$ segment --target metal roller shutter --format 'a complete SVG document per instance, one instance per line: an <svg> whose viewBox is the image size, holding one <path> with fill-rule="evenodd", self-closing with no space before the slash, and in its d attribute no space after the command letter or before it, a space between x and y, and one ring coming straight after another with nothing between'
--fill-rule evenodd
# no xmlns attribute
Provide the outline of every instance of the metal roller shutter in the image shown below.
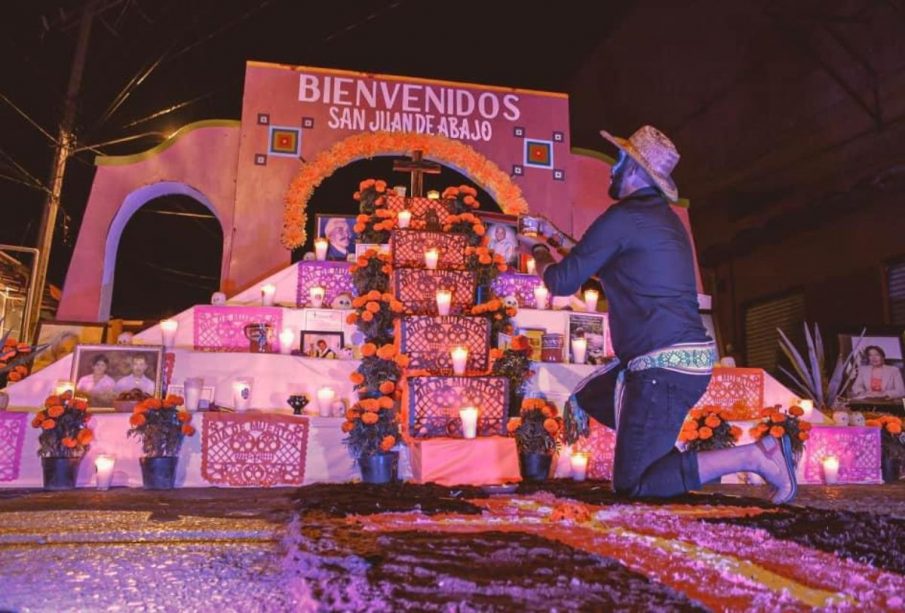
<svg viewBox="0 0 905 613"><path fill-rule="evenodd" d="M751 305L745 310L746 361L748 367L758 367L768 371L775 370L781 351L778 344L779 335L776 328L782 329L794 342L801 337L805 312L804 297L800 291L792 294Z"/></svg>

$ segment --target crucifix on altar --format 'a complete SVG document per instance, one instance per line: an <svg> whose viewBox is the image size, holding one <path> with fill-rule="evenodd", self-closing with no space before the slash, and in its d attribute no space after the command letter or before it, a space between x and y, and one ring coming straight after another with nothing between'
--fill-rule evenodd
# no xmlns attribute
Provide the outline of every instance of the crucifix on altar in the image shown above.
<svg viewBox="0 0 905 613"><path fill-rule="evenodd" d="M411 188L410 193L411 197L419 197L423 196L423 174L440 174L441 170L441 165L423 159L423 152L419 150L412 151L411 160L394 160L393 170L397 172L407 172L411 173Z"/></svg>

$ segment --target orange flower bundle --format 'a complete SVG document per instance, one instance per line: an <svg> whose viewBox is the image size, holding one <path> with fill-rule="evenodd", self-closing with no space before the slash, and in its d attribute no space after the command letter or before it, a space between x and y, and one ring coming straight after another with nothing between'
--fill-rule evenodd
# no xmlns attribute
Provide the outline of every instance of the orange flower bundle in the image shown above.
<svg viewBox="0 0 905 613"><path fill-rule="evenodd" d="M749 431L752 436L756 441L765 436L771 436L777 439L787 435L791 442L792 447L797 459L803 450L804 442L808 440L811 427L810 423L801 419L805 411L799 406L793 404L787 411L783 411L781 405L777 405L762 409L760 413L761 421Z"/></svg>
<svg viewBox="0 0 905 613"><path fill-rule="evenodd" d="M380 253L375 249L369 249L350 266L353 283L359 295L365 294L373 290L382 294L388 291L390 283L390 276L393 270L390 255Z"/></svg>
<svg viewBox="0 0 905 613"><path fill-rule="evenodd" d="M704 406L706 407L692 409L679 434L679 441L685 443L686 449L700 451L729 448L736 444L742 433L740 428L731 424L727 419L731 416L719 406Z"/></svg>
<svg viewBox="0 0 905 613"><path fill-rule="evenodd" d="M391 451L401 437L396 408L396 401L393 396L381 395L376 397L364 398L347 410L341 429L347 435L344 440L353 459L358 459L379 453L385 453Z"/></svg>
<svg viewBox="0 0 905 613"><path fill-rule="evenodd" d="M51 395L45 401L43 409L37 413L31 423L32 427L40 429L38 454L42 457L80 457L84 455L93 439L93 431L86 426L90 418L87 399L80 396L73 396L72 392L68 391L61 395Z"/></svg>
<svg viewBox="0 0 905 613"><path fill-rule="evenodd" d="M520 453L535 453L552 454L560 448L560 442L563 423L557 407L551 402L543 398L527 398L522 401L519 417L510 419L507 425L508 432L516 438L516 442Z"/></svg>
<svg viewBox="0 0 905 613"><path fill-rule="evenodd" d="M483 244L486 233L486 229L480 218L470 212L466 212L456 215L451 215L443 227L443 231L452 233L465 235L470 246L477 246Z"/></svg>
<svg viewBox="0 0 905 613"><path fill-rule="evenodd" d="M479 287L489 288L494 279L498 277L500 273L505 272L508 268L505 260L502 255L496 253L491 249L485 246L468 246L465 251L466 259L466 265L468 269L476 272L476 282Z"/></svg>
<svg viewBox="0 0 905 613"><path fill-rule="evenodd" d="M446 200L450 201L452 213L459 214L469 210L475 210L481 207L477 197L478 193L476 189L470 186L464 184L457 187L448 187L442 193L442 198Z"/></svg>
<svg viewBox="0 0 905 613"><path fill-rule="evenodd" d="M139 402L134 406L130 421L131 428L127 431L127 436L141 438L144 457L172 457L178 455L184 436L194 436L196 430L191 423L192 413L177 408L185 402L181 396L167 395L164 399L148 398Z"/></svg>
<svg viewBox="0 0 905 613"><path fill-rule="evenodd" d="M905 461L905 435L902 431L902 418L890 415L882 415L874 419L867 420L865 425L881 428L881 449L884 462L884 467L889 466L892 470L890 479L898 480L900 468L896 465ZM885 473L884 480L888 480Z"/></svg>
<svg viewBox="0 0 905 613"><path fill-rule="evenodd" d="M866 421L867 426L882 428L884 432L890 435L897 436L902 435L902 419L892 415L882 415L875 419L871 419Z"/></svg>
<svg viewBox="0 0 905 613"><path fill-rule="evenodd" d="M347 316L347 323L356 325L368 341L382 345L393 341L393 327L395 319L404 312L404 305L391 294L374 289L353 299L352 304L355 311Z"/></svg>
<svg viewBox="0 0 905 613"><path fill-rule="evenodd" d="M45 344L33 347L27 343L20 342L8 332L0 341L0 388L6 387L7 383L16 383L22 381L29 373L29 363L42 351L49 345Z"/></svg>
<svg viewBox="0 0 905 613"><path fill-rule="evenodd" d="M367 243L385 243L389 241L390 233L396 225L396 213L385 208L387 185L383 180L368 179L360 183L359 190L352 196L355 200L360 202L360 213L356 218L356 222L353 229L359 236L359 241Z"/></svg>
<svg viewBox="0 0 905 613"><path fill-rule="evenodd" d="M516 316L517 312L516 308L508 307L498 298L494 298L484 303L478 304L472 307L470 311L471 315L483 315L489 319L491 326L491 338L494 343L497 341L499 333L511 334L513 329L512 318Z"/></svg>

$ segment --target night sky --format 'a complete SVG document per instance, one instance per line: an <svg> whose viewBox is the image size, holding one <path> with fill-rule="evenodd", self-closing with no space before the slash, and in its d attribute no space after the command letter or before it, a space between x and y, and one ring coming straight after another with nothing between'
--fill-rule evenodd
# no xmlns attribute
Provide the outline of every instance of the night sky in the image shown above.
<svg viewBox="0 0 905 613"><path fill-rule="evenodd" d="M551 11L548 3L462 1L447 5L409 0L372 0L342 3L303 3L287 0L225 3L215 0L99 0L101 10L94 23L76 117L77 153L69 161L48 281L62 285L92 181L94 152L86 147L135 136L126 142L93 147L104 154L129 154L149 149L178 127L204 118L239 118L246 59L569 92L570 81L586 57L631 3L564 4ZM14 106L55 137L84 1L11 2L0 27L3 64L0 85L0 192L4 221L0 226L0 242L34 246L45 196L40 186L49 176L53 147L51 141L17 111ZM167 198L149 203L126 227L117 268L113 316L132 318L156 317L207 299L217 282L221 230L198 204L186 199ZM355 212L351 194L362 177L391 175L389 159L346 168L318 189L311 204L311 212ZM596 132L576 133L573 125L572 146L602 147ZM427 181L440 187L461 182L461 176L447 172ZM182 211L202 216L186 217L164 213Z"/></svg>

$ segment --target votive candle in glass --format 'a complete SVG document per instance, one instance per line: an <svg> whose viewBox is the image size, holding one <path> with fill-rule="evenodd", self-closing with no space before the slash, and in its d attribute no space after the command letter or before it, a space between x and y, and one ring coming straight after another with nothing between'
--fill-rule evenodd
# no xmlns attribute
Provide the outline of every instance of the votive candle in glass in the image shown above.
<svg viewBox="0 0 905 613"><path fill-rule="evenodd" d="M327 253L328 245L327 239L323 237L320 237L314 240L316 260L321 261L325 261Z"/></svg>
<svg viewBox="0 0 905 613"><path fill-rule="evenodd" d="M160 328L164 347L171 348L175 345L176 334L178 329L178 322L173 319L165 319L160 322Z"/></svg>
<svg viewBox="0 0 905 613"><path fill-rule="evenodd" d="M478 410L476 407L467 407L460 409L459 413L462 421L464 438L468 439L472 439L476 438Z"/></svg>
<svg viewBox="0 0 905 613"><path fill-rule="evenodd" d="M452 349L451 352L451 357L454 375L464 375L466 371L466 367L468 356L468 349L460 346Z"/></svg>

